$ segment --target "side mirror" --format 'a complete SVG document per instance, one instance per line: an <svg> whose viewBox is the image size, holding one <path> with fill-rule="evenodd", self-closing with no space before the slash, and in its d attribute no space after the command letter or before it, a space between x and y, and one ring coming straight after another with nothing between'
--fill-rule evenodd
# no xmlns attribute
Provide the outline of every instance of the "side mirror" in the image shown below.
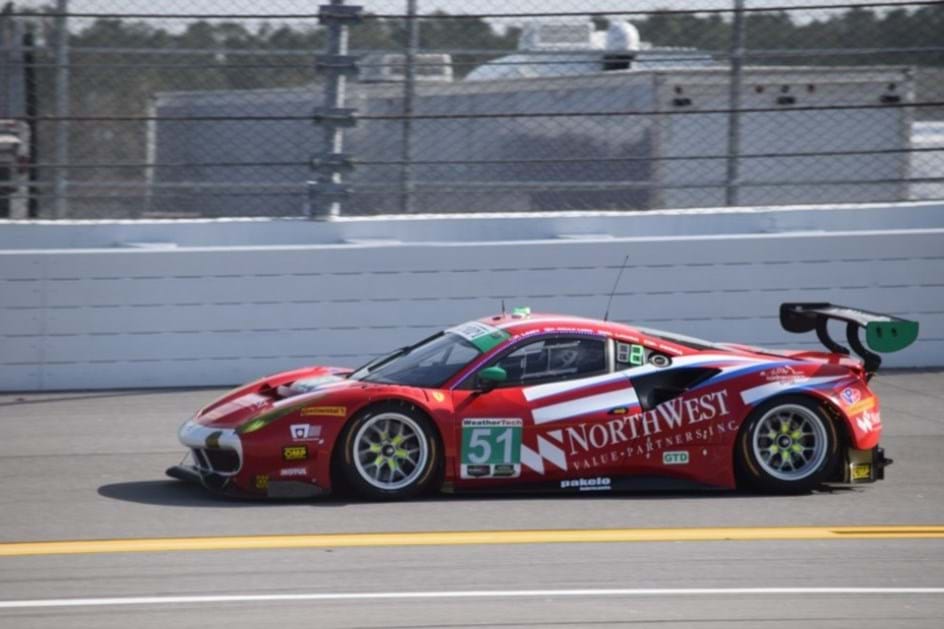
<svg viewBox="0 0 944 629"><path fill-rule="evenodd" d="M493 389L499 384L507 381L507 372L501 367L493 366L484 369L477 374L477 383L481 392L487 392Z"/></svg>

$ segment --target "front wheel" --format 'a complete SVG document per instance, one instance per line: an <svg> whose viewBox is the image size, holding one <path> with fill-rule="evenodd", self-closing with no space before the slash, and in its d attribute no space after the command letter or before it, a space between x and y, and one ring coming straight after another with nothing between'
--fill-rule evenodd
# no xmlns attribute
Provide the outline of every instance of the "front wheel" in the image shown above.
<svg viewBox="0 0 944 629"><path fill-rule="evenodd" d="M743 425L738 439L737 460L740 474L750 485L761 490L781 492L799 492L812 490L830 476L838 459L839 437L834 423L820 405L805 397L792 396L774 400L754 410Z"/></svg>
<svg viewBox="0 0 944 629"><path fill-rule="evenodd" d="M434 479L440 456L438 440L430 420L410 405L403 403L387 403L367 410L354 419L346 428L343 439L342 471L351 488L365 498L377 500L395 500L412 498L429 489Z"/></svg>

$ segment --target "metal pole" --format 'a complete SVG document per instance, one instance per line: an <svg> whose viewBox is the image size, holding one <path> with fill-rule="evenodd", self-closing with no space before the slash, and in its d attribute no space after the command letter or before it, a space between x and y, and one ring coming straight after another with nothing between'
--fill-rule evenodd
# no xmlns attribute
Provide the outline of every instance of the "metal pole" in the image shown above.
<svg viewBox="0 0 944 629"><path fill-rule="evenodd" d="M745 0L734 0L734 9L731 46L731 73L729 85L729 107L727 149L726 190L726 205L735 206L739 204L739 168L738 157L740 153L740 118L742 83L742 69L745 39L744 16L744 8Z"/></svg>
<svg viewBox="0 0 944 629"><path fill-rule="evenodd" d="M328 77L325 87L325 107L335 109L343 108L345 101L346 77L340 73L334 73ZM346 55L348 51L348 29L339 21L328 22L327 31L327 51L329 55ZM328 153L339 154L343 153L343 128L336 125L327 124L324 128L324 144ZM319 177L320 183L324 189L332 185L337 186L341 185L342 177L340 172L323 172ZM337 218L340 214L340 201L334 199L329 202L319 218ZM334 6L340 6L344 4L344 0L331 0L330 4Z"/></svg>
<svg viewBox="0 0 944 629"><path fill-rule="evenodd" d="M60 166L54 170L55 218L65 218L69 215L68 190L68 170L62 167L69 161L69 126L66 120L70 113L69 90L69 67L68 0L57 0L55 60L56 64L55 87L55 115L57 119L55 139L55 163Z"/></svg>
<svg viewBox="0 0 944 629"><path fill-rule="evenodd" d="M416 57L420 42L420 25L417 16L418 11L417 0L407 0L407 41L404 71L403 119L402 132L402 152L401 157L403 164L401 172L401 184L402 188L401 205L401 213L413 213L415 209L414 155L413 122L412 118L414 111L416 76Z"/></svg>

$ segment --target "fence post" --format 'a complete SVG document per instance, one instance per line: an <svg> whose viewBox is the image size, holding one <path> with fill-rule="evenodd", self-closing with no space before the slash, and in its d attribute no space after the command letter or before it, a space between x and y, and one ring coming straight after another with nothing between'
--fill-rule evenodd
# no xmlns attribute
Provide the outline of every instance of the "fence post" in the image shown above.
<svg viewBox="0 0 944 629"><path fill-rule="evenodd" d="M68 170L64 167L69 158L69 125L67 119L70 114L70 102L69 97L70 85L68 15L68 0L57 0L55 59L56 70L55 79L55 113L56 119L55 148L54 189L55 200L54 205L56 218L66 218L69 214L68 183Z"/></svg>
<svg viewBox="0 0 944 629"><path fill-rule="evenodd" d="M407 42L405 58L404 77L403 123L401 184L402 188L401 201L401 213L411 213L415 211L415 198L413 124L412 118L414 111L416 76L416 56L420 45L419 32L420 25L417 16L417 0L407 0Z"/></svg>
<svg viewBox="0 0 944 629"><path fill-rule="evenodd" d="M739 168L738 157L740 153L740 120L742 77L742 68L745 38L744 19L744 0L734 0L734 8L730 54L731 74L729 84L729 104L727 145L726 194L726 206L735 206L739 204Z"/></svg>
<svg viewBox="0 0 944 629"><path fill-rule="evenodd" d="M325 76L323 107L314 110L313 122L322 126L324 133L323 152L312 157L312 167L317 177L308 183L308 212L310 219L327 220L340 216L341 202L349 196L349 190L342 182L342 173L351 170L351 161L343 152L343 129L356 126L355 109L344 108L347 77L357 75L356 59L348 54L348 26L360 20L362 6L344 6L344 0L331 0L331 4L319 6L319 22L326 25L327 37L326 52L316 59L315 70Z"/></svg>

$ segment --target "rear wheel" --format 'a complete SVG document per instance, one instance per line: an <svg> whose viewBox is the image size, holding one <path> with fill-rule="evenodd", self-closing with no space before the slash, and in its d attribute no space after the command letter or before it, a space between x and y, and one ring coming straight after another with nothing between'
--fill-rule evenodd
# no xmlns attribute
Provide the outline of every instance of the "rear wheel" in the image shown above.
<svg viewBox="0 0 944 629"><path fill-rule="evenodd" d="M343 440L342 471L350 487L363 497L380 500L394 500L411 498L429 489L434 479L440 456L440 450L435 430L429 419L407 403L386 403L369 409L357 416L346 428Z"/></svg>
<svg viewBox="0 0 944 629"><path fill-rule="evenodd" d="M834 423L819 404L805 397L791 396L772 401L754 410L742 428L738 440L738 467L742 477L753 487L767 491L790 492L809 491L828 478L838 459L839 437Z"/></svg>

